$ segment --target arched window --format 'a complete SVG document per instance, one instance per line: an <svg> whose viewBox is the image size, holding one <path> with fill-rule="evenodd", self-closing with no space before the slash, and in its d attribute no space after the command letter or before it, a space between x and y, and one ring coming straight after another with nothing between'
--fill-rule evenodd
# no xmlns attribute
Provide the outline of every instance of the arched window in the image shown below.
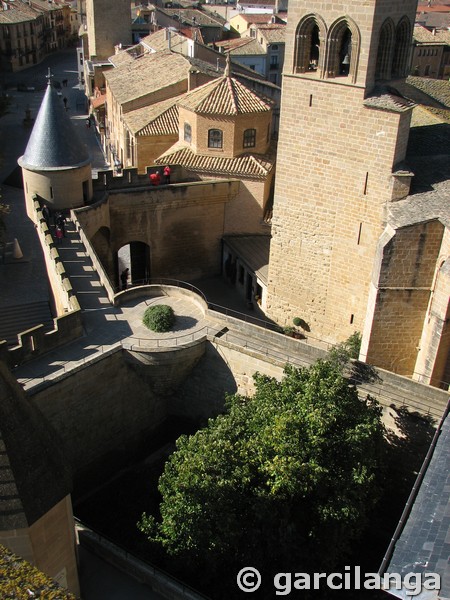
<svg viewBox="0 0 450 600"><path fill-rule="evenodd" d="M244 131L243 140L243 146L244 148L248 148L255 147L256 143L256 129L248 129Z"/></svg>
<svg viewBox="0 0 450 600"><path fill-rule="evenodd" d="M222 130L216 129L210 129L208 132L208 147L211 148L222 148L223 138L223 134Z"/></svg>
<svg viewBox="0 0 450 600"><path fill-rule="evenodd" d="M311 73L318 72L319 76L322 76L323 72L324 44L322 43L326 36L326 28L325 24L319 16L314 14L304 17L297 27L296 33L293 72L296 73Z"/></svg>
<svg viewBox="0 0 450 600"><path fill-rule="evenodd" d="M191 125L188 123L184 123L184 141L191 143L192 138L192 134Z"/></svg>
<svg viewBox="0 0 450 600"><path fill-rule="evenodd" d="M375 80L389 80L391 77L391 72L393 55L394 51L395 29L393 21L390 19L386 19L380 30L376 65Z"/></svg>
<svg viewBox="0 0 450 600"><path fill-rule="evenodd" d="M347 17L338 20L330 28L328 36L328 49L326 69L327 78L340 77L348 77L353 84L356 80L360 46L360 33L355 23Z"/></svg>
<svg viewBox="0 0 450 600"><path fill-rule="evenodd" d="M407 71L410 45L411 41L411 24L407 17L403 17L397 25L395 37L396 41L392 69L392 77L397 78L401 78L407 76Z"/></svg>

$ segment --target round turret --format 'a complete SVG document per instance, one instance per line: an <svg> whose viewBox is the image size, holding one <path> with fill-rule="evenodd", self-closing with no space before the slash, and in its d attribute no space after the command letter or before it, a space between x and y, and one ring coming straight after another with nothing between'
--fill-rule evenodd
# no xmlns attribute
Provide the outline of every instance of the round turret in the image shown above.
<svg viewBox="0 0 450 600"><path fill-rule="evenodd" d="M92 196L92 183L91 160L85 145L80 140L74 127L56 90L51 83L51 75L49 71L47 88L25 151L25 153L17 160L22 169L27 210L28 215L34 220L33 198L37 197L54 210L63 210L82 206L88 202Z"/></svg>

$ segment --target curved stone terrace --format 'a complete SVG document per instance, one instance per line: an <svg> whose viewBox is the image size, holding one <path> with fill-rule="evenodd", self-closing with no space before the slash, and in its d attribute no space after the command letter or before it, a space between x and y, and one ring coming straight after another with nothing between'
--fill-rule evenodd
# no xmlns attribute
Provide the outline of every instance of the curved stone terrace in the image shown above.
<svg viewBox="0 0 450 600"><path fill-rule="evenodd" d="M207 304L199 290L187 289L187 284L180 283L180 287L173 285L147 285L135 287L120 293L117 298L118 307L110 305L99 308L88 308L83 311L84 336L15 368L14 372L19 382L27 389L46 381L54 379L106 353L124 348L155 352L188 344L204 339L208 335L214 335L217 331L213 321L207 317ZM150 330L141 323L146 307L157 304L166 304L172 307L176 316L174 327L169 332L159 333Z"/></svg>

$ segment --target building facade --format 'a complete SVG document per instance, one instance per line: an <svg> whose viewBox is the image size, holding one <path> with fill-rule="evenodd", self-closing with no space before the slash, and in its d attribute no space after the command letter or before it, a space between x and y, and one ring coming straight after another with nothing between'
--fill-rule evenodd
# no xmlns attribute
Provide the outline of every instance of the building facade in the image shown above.
<svg viewBox="0 0 450 600"><path fill-rule="evenodd" d="M350 2L334 6L319 0L312 5L301 0L290 5L286 50L270 259L267 311L278 322L290 323L297 316L305 320L311 329L311 335L333 343L344 340L355 331L363 332L362 359L406 375L428 378L437 362L448 362L445 348L441 357L427 355L425 339L429 334L430 304L436 279L446 290L445 255L448 210L444 201L434 212L435 227L427 223L431 216L404 217L403 224L414 230L416 271L398 260L394 269L393 253L398 252L405 235L394 215L396 202L409 204L402 209L411 216L418 197L409 196L412 173L405 167L412 109L414 104L395 90L396 82L403 83L409 68L410 51L416 4L413 0L393 5L381 0L372 3ZM446 308L441 311L433 343L438 345L445 328ZM422 284L413 273L423 273Z"/></svg>

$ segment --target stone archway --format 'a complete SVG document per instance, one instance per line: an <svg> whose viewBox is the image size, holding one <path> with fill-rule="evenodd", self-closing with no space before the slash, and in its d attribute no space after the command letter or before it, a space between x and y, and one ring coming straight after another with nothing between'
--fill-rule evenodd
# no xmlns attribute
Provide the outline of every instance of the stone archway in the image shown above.
<svg viewBox="0 0 450 600"><path fill-rule="evenodd" d="M148 283L151 277L150 258L150 246L144 242L138 241L130 241L119 249L117 253L117 271L116 280L119 281L120 273L126 268L130 268L130 276L129 283L133 285L142 285Z"/></svg>

